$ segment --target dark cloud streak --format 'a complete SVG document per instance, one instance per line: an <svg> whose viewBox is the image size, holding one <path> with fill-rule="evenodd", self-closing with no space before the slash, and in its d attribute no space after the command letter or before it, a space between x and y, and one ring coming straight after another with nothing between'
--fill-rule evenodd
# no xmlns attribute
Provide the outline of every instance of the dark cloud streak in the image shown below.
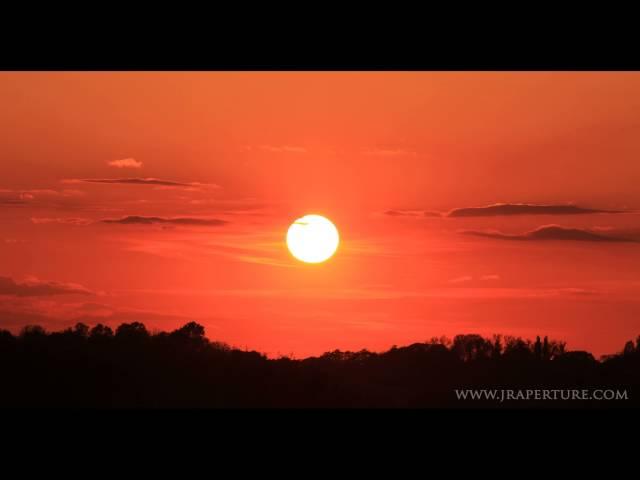
<svg viewBox="0 0 640 480"><path fill-rule="evenodd" d="M129 225L154 225L154 224L169 225L207 226L221 226L230 222L218 219L206 219L186 217L167 218L159 217L135 216L127 216L119 219L108 219L102 220L103 223Z"/></svg>
<svg viewBox="0 0 640 480"><path fill-rule="evenodd" d="M508 234L497 231L479 231L471 230L459 232L465 234L505 240L538 241L552 240L567 241L609 242L638 242L635 240L626 238L602 235L585 229L572 228L568 228L557 225L544 225L530 231L520 234Z"/></svg>
<svg viewBox="0 0 640 480"><path fill-rule="evenodd" d="M398 217L439 217L443 216L438 212L432 211L408 210L392 210L394 209L383 212L384 215Z"/></svg>
<svg viewBox="0 0 640 480"><path fill-rule="evenodd" d="M94 295L90 290L80 285L67 283L49 282L41 281L36 279L30 280L20 283L9 277L4 277L0 276L0 295L7 295L21 297L27 297L46 296L66 294Z"/></svg>
<svg viewBox="0 0 640 480"><path fill-rule="evenodd" d="M607 213L625 213L621 211L596 209L580 207L573 205L548 205L526 204L496 204L480 207L455 208L446 214L447 217L474 217L495 216L518 215L569 215L584 214Z"/></svg>
<svg viewBox="0 0 640 480"><path fill-rule="evenodd" d="M89 183L118 185L149 185L163 187L198 188L219 188L219 186L215 184L208 184L196 182L181 182L151 178L87 178L83 179L68 179L63 181L66 183Z"/></svg>
<svg viewBox="0 0 640 480"><path fill-rule="evenodd" d="M91 183L114 184L150 185L186 187L193 186L191 183L186 183L149 178L120 178L118 179L79 179L80 182Z"/></svg>

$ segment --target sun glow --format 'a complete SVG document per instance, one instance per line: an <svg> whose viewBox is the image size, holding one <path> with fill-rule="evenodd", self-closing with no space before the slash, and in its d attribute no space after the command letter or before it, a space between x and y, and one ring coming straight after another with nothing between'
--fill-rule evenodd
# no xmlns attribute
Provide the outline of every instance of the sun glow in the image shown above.
<svg viewBox="0 0 640 480"><path fill-rule="evenodd" d="M323 216L317 215L307 215L293 222L288 230L286 240L288 248L292 255L299 260L308 263L319 263L327 260L334 254L338 247L339 243L339 235L338 231L332 222Z"/></svg>

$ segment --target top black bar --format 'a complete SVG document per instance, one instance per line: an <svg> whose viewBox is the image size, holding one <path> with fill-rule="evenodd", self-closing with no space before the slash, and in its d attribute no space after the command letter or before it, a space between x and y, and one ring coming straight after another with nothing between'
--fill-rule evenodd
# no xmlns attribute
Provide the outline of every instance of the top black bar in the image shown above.
<svg viewBox="0 0 640 480"><path fill-rule="evenodd" d="M535 33L523 35L493 33L490 28L479 34L469 32L466 37L458 30L429 36L431 28L419 31L401 27L399 32L389 31L376 37L357 37L356 41L346 42L327 31L306 43L300 35L277 36L276 32L254 36L234 34L223 38L210 36L208 31L198 38L189 35L192 30L185 26L185 32L174 29L164 37L144 37L143 43L129 36L106 36L101 43L92 43L80 36L63 43L57 34L31 43L16 40L17 36L6 39L0 61L0 69L26 71L310 71L546 71L551 70L574 71L619 71L640 70L640 58L635 51L635 30L611 24L612 32L608 33L602 29L590 30L591 36L571 34L561 42L547 30L536 29ZM402 35L409 29L412 35Z"/></svg>

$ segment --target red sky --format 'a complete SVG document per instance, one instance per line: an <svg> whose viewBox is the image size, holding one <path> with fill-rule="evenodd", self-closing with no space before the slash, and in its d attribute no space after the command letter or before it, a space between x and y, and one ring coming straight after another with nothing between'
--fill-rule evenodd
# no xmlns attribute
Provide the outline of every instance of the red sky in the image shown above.
<svg viewBox="0 0 640 480"><path fill-rule="evenodd" d="M18 331L23 325L37 323L54 330L80 321L113 325L140 319L151 329L173 329L192 319L204 325L209 338L274 354L305 356L335 349L381 349L460 333L544 335L566 340L570 349L587 349L597 354L614 352L640 333L640 156L640 74L608 72L545 73L329 72L100 72L4 73L0 73L0 156L0 327ZM335 257L321 265L302 264L291 257L283 243L289 223L308 212L324 214L337 225L343 241ZM455 209L499 204L552 205L544 214L504 214L509 208L472 210L470 216L460 216ZM614 212L566 213L568 204Z"/></svg>

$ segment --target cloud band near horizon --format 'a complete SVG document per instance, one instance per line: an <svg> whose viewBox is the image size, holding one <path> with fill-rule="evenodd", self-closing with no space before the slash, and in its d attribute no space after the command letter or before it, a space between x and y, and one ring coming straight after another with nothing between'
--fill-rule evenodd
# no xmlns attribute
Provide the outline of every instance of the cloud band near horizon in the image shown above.
<svg viewBox="0 0 640 480"><path fill-rule="evenodd" d="M187 217L179 217L169 218L150 216L137 216L133 215L117 219L105 219L100 221L103 223L129 225L149 225L158 224L181 225L204 226L221 226L229 223L228 221L217 219L210 219Z"/></svg>
<svg viewBox="0 0 640 480"><path fill-rule="evenodd" d="M34 278L29 279L23 282L17 282L11 277L0 276L0 295L5 295L21 297L28 297L45 296L69 294L90 295L96 294L82 285L71 283L64 283L48 281L44 281Z"/></svg>
<svg viewBox="0 0 640 480"><path fill-rule="evenodd" d="M154 178L117 178L113 179L103 178L84 178L82 179L67 179L62 182L67 183L87 183L110 184L137 185L149 185L171 187L189 187L212 188L220 188L218 185L195 182L188 183Z"/></svg>
<svg viewBox="0 0 640 480"><path fill-rule="evenodd" d="M498 231L486 230L488 231L472 230L467 230L459 232L464 234L504 240L535 241L555 240L564 241L612 242L639 242L636 240L627 238L604 235L585 229L563 227L559 225L543 225L527 232L520 234L509 234Z"/></svg>
<svg viewBox="0 0 640 480"><path fill-rule="evenodd" d="M480 207L471 207L457 208L450 211L445 215L448 217L475 217L492 216L515 215L568 215L585 214L608 213L624 213L624 211L587 208L574 205L563 205L553 204L549 205L533 204L499 203Z"/></svg>

